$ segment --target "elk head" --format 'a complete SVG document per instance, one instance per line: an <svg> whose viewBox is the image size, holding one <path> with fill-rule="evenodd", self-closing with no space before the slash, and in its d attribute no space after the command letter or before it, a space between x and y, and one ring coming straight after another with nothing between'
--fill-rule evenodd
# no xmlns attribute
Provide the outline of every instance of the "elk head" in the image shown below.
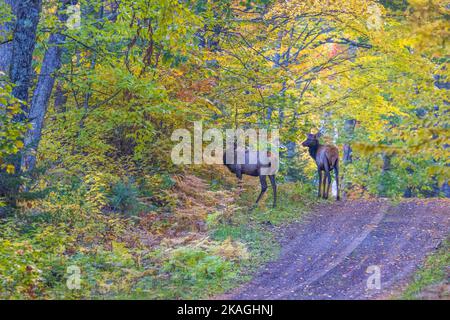
<svg viewBox="0 0 450 320"><path fill-rule="evenodd" d="M309 133L307 136L307 138L302 144L302 146L307 147L314 147L319 145L319 141L320 133L314 134Z"/></svg>

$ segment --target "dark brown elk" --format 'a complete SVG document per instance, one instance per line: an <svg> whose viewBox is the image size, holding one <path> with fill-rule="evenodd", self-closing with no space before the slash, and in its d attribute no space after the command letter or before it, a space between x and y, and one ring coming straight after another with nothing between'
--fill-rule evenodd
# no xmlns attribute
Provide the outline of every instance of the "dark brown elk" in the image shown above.
<svg viewBox="0 0 450 320"><path fill-rule="evenodd" d="M243 150L245 157L241 165L237 160L237 155L240 149L238 148L229 148L223 152L223 164L238 178L240 183L242 182L242 175L247 175L257 177L259 177L261 187L261 191L256 201L255 206L259 201L267 189L267 181L266 177L268 176L273 190L273 207L276 208L277 196L277 189L275 177L275 174L265 174L268 170L264 170L276 165L277 158L273 155L268 155L268 162L262 160L261 154L259 151ZM232 159L232 161L227 161L227 159ZM231 156L226 156L231 154Z"/></svg>
<svg viewBox="0 0 450 320"><path fill-rule="evenodd" d="M336 200L340 200L339 191L339 153L337 147L330 145L320 145L319 138L320 134L308 134L306 140L301 144L305 147L308 147L310 156L315 160L317 167L319 178L319 182L318 197L328 198L331 185L331 171L334 170L337 190L337 195ZM322 176L322 172L324 172L324 176Z"/></svg>

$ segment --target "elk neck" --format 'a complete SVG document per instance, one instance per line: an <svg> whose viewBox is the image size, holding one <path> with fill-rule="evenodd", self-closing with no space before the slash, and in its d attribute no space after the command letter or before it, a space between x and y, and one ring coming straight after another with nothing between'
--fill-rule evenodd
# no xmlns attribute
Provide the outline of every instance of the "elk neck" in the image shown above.
<svg viewBox="0 0 450 320"><path fill-rule="evenodd" d="M315 160L316 158L317 152L320 146L320 144L315 144L317 145L311 146L308 147L310 156Z"/></svg>

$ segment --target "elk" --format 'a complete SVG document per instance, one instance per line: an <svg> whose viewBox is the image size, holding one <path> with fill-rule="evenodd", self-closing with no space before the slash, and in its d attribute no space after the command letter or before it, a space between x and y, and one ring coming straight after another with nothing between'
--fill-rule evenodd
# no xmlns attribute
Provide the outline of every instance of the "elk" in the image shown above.
<svg viewBox="0 0 450 320"><path fill-rule="evenodd" d="M339 153L337 147L330 145L321 145L319 141L320 133L315 134L308 134L306 139L301 146L308 147L310 156L315 160L317 167L319 177L319 181L318 198L322 197L327 200L331 185L331 171L334 170L337 189L337 195L336 200L340 200L339 191ZM322 171L324 171L324 178L322 175Z"/></svg>
<svg viewBox="0 0 450 320"><path fill-rule="evenodd" d="M240 185L242 182L242 175L247 175L257 177L259 177L261 187L261 191L255 203L256 206L267 189L267 182L266 178L268 175L273 191L273 208L276 208L277 194L277 189L275 177L275 174L266 174L265 170L270 171L277 162L278 159L273 155L267 155L268 163L263 163L261 155L261 151L256 151L245 149L236 148L236 143L233 148L226 149L223 154L223 164L228 168L230 172L234 173L239 180ZM239 164L237 160L237 155L239 152L243 152L244 158L243 164ZM228 159L235 159L229 163ZM257 161L250 161L255 160Z"/></svg>

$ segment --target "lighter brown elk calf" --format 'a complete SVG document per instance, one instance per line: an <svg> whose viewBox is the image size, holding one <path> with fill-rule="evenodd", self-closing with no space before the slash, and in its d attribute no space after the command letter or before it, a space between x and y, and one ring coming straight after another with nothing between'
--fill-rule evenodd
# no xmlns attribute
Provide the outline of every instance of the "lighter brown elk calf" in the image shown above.
<svg viewBox="0 0 450 320"><path fill-rule="evenodd" d="M319 138L320 134L308 134L306 140L301 144L305 147L308 147L310 155L315 161L317 166L319 177L319 182L318 197L328 198L329 193L331 185L331 171L334 170L337 190L337 195L336 200L340 200L339 191L339 153L337 147L330 145L320 145ZM323 178L322 176L322 171L326 172ZM322 182L323 184L323 193L322 190Z"/></svg>

